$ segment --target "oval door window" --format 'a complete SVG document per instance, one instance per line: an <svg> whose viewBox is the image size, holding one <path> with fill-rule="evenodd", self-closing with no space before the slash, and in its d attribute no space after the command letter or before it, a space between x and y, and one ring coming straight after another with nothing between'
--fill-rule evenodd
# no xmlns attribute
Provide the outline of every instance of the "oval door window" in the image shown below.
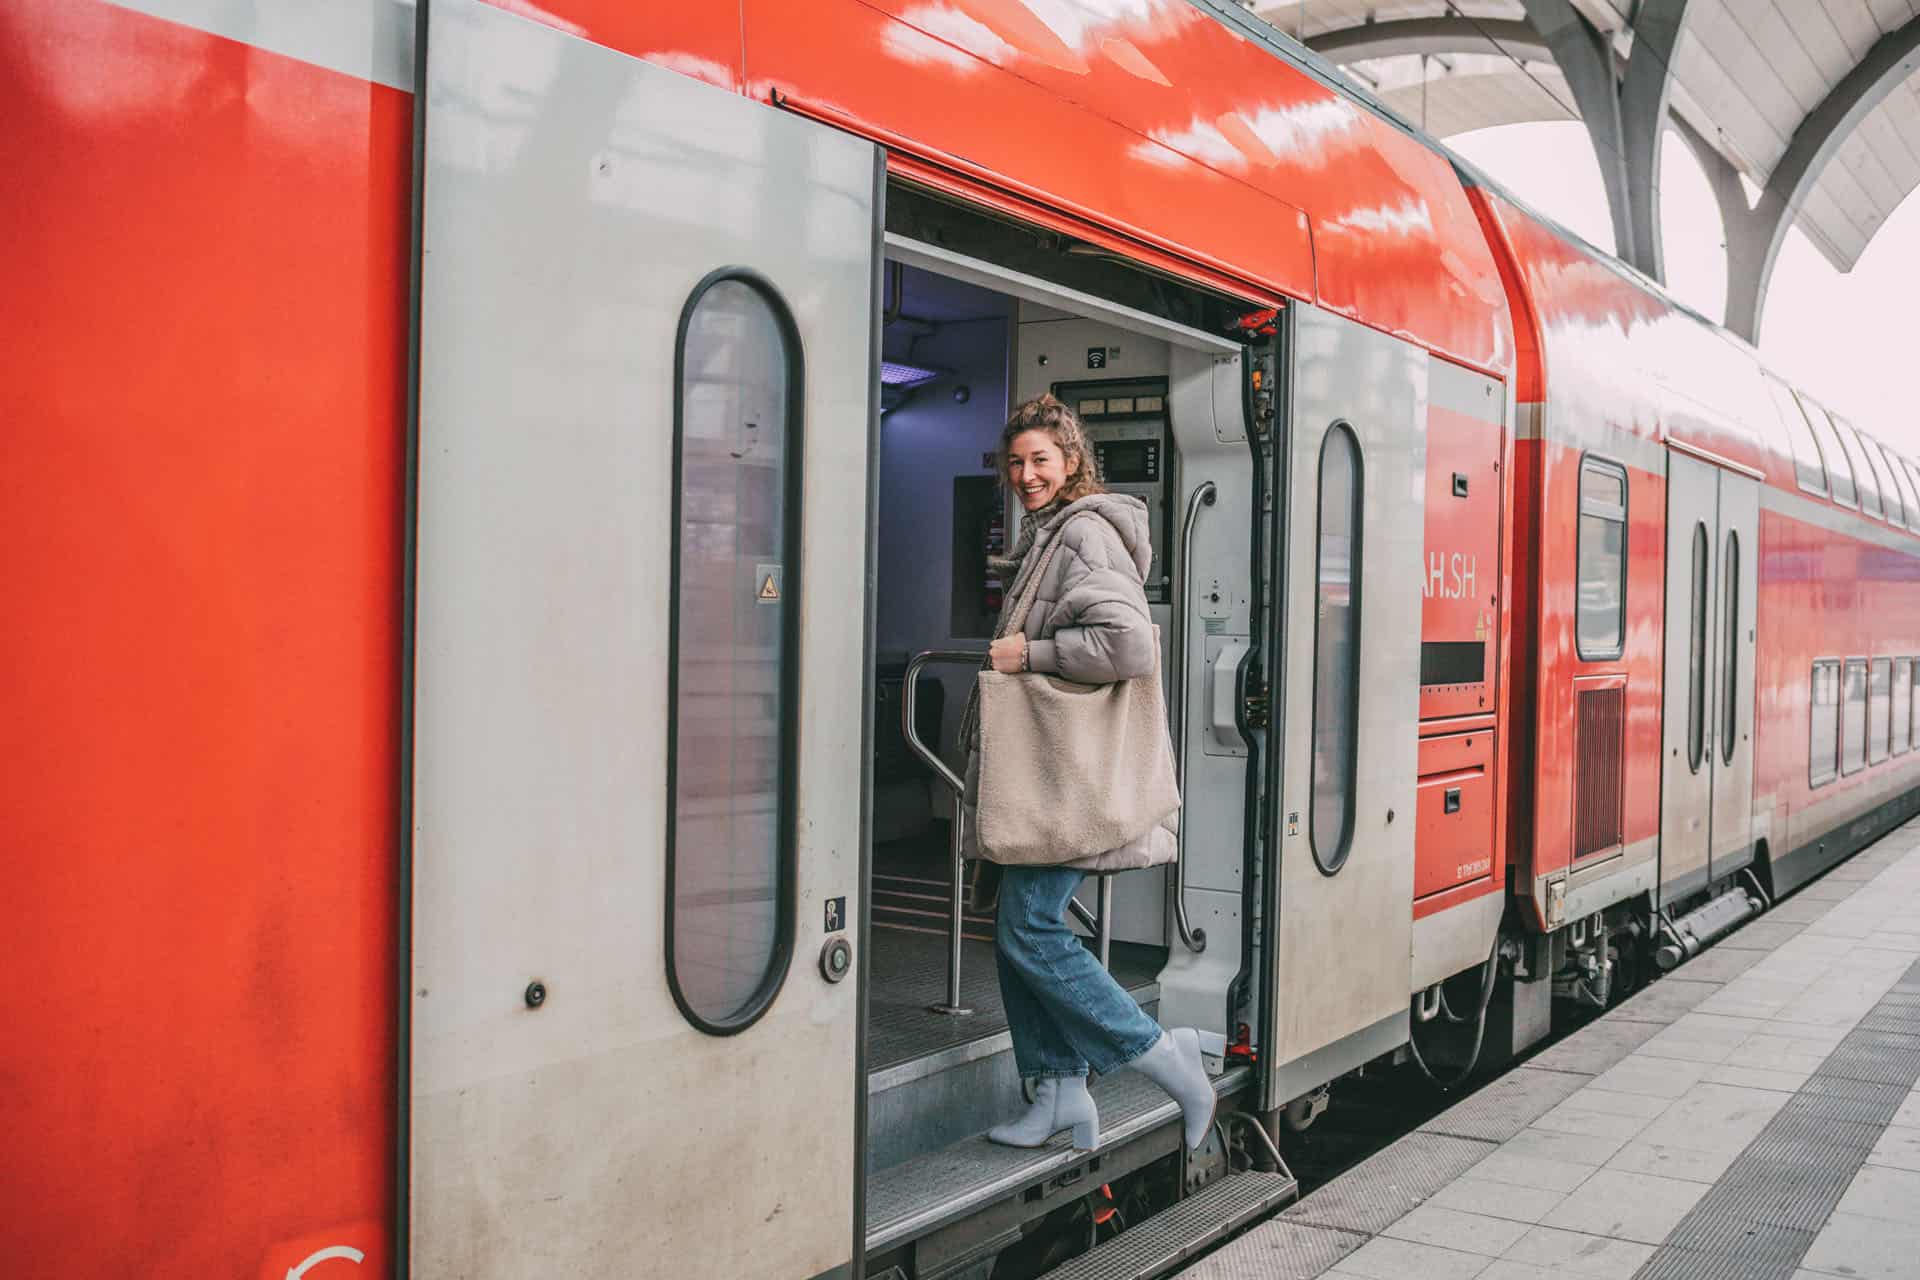
<svg viewBox="0 0 1920 1280"><path fill-rule="evenodd" d="M1329 430L1322 444L1319 472L1310 842L1317 865L1328 876L1337 872L1346 860L1352 843L1357 738L1362 480L1360 448L1352 429L1342 422Z"/></svg>
<svg viewBox="0 0 1920 1280"><path fill-rule="evenodd" d="M792 754L796 701L800 348L792 320L770 284L751 272L732 270L713 273L696 289L683 313L676 366L678 375L674 445L668 696L667 967L670 990L689 1022L713 1035L742 1031L769 1006L788 970L792 949L795 840Z"/></svg>
<svg viewBox="0 0 1920 1280"><path fill-rule="evenodd" d="M1734 756L1738 723L1738 676L1740 649L1740 548L1737 533L1730 530L1727 534L1722 570L1724 587L1724 623L1722 668L1724 677L1721 694L1722 710L1722 763L1730 765Z"/></svg>
<svg viewBox="0 0 1920 1280"><path fill-rule="evenodd" d="M1698 773L1705 754L1706 706L1706 666L1708 635L1708 539L1704 523L1697 521L1692 544L1692 589L1690 596L1688 714L1688 758L1690 769Z"/></svg>

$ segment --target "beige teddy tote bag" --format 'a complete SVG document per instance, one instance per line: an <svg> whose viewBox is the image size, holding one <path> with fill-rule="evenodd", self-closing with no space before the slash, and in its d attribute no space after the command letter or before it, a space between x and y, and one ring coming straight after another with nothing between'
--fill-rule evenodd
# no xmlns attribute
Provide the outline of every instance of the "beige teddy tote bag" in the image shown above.
<svg viewBox="0 0 1920 1280"><path fill-rule="evenodd" d="M986 669L979 674L980 762L976 840L982 856L1005 865L1051 865L1075 861L1123 847L1149 832L1181 806L1159 673L1156 643L1156 669L1152 675L1100 685L1079 684L1047 673L1005 674ZM1005 612L998 639L1022 626L1061 539L1057 531L1012 609Z"/></svg>

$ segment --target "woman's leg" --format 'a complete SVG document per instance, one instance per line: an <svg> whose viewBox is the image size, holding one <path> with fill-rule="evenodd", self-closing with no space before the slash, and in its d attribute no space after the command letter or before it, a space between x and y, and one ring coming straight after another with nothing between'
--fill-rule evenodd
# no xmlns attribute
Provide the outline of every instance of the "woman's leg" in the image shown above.
<svg viewBox="0 0 1920 1280"><path fill-rule="evenodd" d="M1035 868L1011 867L1003 869L996 915L996 961L1000 988L1008 1020L1017 1069L1024 1079L1085 1076L1089 1065L1061 1033L1008 954L1006 939L1033 927L1026 918L1036 899L1030 879Z"/></svg>
<svg viewBox="0 0 1920 1280"><path fill-rule="evenodd" d="M1076 1074L1088 1066L1106 1076L1134 1061L1159 1041L1162 1029L1104 969L1064 921L1067 904L1084 875L1076 869L1052 867L1008 867L1003 880L996 931L997 952L1019 1069L1023 1075ZM1027 1059L1021 1057L1023 1023L1033 1049Z"/></svg>

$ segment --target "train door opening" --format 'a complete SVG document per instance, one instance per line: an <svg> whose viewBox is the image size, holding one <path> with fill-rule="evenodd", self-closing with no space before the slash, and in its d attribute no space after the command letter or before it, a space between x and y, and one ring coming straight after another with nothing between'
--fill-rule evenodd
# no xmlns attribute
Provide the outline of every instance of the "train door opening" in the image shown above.
<svg viewBox="0 0 1920 1280"><path fill-rule="evenodd" d="M1170 708L1188 751L1184 876L1169 868L1087 879L1075 910L1077 930L1129 993L1151 1011L1210 1031L1224 1048L1226 990L1240 966L1246 755L1231 695L1248 639L1252 468L1245 434L1241 343L907 236L889 235L882 287L874 570L871 867L867 1043L867 1240L870 1260L918 1274L937 1265L942 1229L1020 1190L1020 1174L1062 1153L991 1147L977 1136L1023 1105L994 958L994 869L968 860L956 880L957 790L966 765L960 726L1001 605L1001 581L992 564L1017 543L1021 514L995 473L994 454L1011 407L1041 393L1054 393L1082 417L1104 486L1146 502L1153 545L1145 592L1160 639ZM1103 1132L1124 1137L1128 1111L1103 1103ZM1127 1105L1165 1102L1135 1089Z"/></svg>
<svg viewBox="0 0 1920 1280"><path fill-rule="evenodd" d="M1671 904L1737 872L1753 857L1752 737L1756 611L1757 481L1674 451L1668 461L1660 876L1662 903Z"/></svg>

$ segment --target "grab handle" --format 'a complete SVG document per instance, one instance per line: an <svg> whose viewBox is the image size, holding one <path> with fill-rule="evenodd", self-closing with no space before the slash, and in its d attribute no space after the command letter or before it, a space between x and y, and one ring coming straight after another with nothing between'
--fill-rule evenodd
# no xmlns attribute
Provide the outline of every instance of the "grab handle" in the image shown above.
<svg viewBox="0 0 1920 1280"><path fill-rule="evenodd" d="M903 681L902 716L903 737L911 750L954 793L953 815L950 827L950 889L948 927L948 977L945 1003L930 1006L933 1011L960 1017L973 1011L961 1004L961 960L964 905L964 861L963 857L964 781L918 736L916 716L920 675L928 665L939 663L980 666L987 656L981 652L953 650L928 650L915 655L908 664Z"/></svg>
<svg viewBox="0 0 1920 1280"><path fill-rule="evenodd" d="M1182 532L1181 611L1182 665L1182 693L1178 700L1179 722L1176 738L1177 783L1182 803L1186 803L1186 772L1190 700L1186 692L1184 671L1193 665L1186 660L1187 639L1191 630L1193 581L1193 534L1201 508L1213 506L1218 498L1214 481L1204 481L1190 495ZM1175 923L1182 943L1196 954L1204 952L1207 942L1205 931L1190 924L1185 898L1186 840L1187 821L1178 824L1174 880Z"/></svg>

